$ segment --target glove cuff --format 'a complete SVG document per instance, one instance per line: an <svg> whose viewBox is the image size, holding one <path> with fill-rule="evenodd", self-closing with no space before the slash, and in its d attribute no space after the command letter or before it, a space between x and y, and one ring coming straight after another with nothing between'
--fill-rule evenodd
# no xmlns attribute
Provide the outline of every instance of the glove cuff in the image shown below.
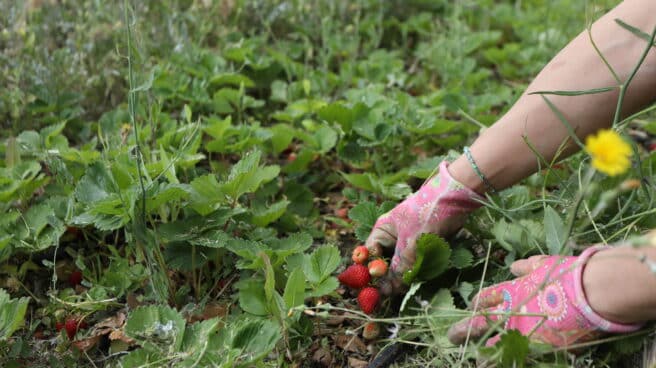
<svg viewBox="0 0 656 368"><path fill-rule="evenodd" d="M485 198L454 178L453 177L448 170L450 163L446 161L442 161L439 166L439 173L435 176L440 178L440 182L446 183L448 187L449 191L458 191L463 194L472 201L474 209L480 207L485 200ZM428 180L435 180L432 178Z"/></svg>
<svg viewBox="0 0 656 368"><path fill-rule="evenodd" d="M599 251L612 248L608 246L594 246L586 249L577 259L577 265L574 270L575 290L575 294L576 300L574 301L577 308L581 313L589 322L603 331L610 333L626 333L639 330L644 324L626 324L613 322L606 319L593 310L587 300L583 286L583 272L590 257Z"/></svg>

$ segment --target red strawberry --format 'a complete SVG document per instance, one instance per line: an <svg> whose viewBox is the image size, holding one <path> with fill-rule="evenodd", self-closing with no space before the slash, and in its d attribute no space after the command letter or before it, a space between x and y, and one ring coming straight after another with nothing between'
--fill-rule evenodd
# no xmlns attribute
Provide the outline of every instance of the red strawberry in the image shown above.
<svg viewBox="0 0 656 368"><path fill-rule="evenodd" d="M64 327L68 336L70 340L73 340L76 334L79 329L83 329L87 327L87 324L83 321L79 321L73 318L71 318L66 320Z"/></svg>
<svg viewBox="0 0 656 368"><path fill-rule="evenodd" d="M656 142L653 142L649 144L648 148L650 152L656 151Z"/></svg>
<svg viewBox="0 0 656 368"><path fill-rule="evenodd" d="M358 264L355 264L350 266L343 272L338 276L338 280L343 284L352 288L358 289L363 287L367 285L371 278L368 270L366 266Z"/></svg>
<svg viewBox="0 0 656 368"><path fill-rule="evenodd" d="M345 207L343 208L339 208L335 210L335 215L340 218L345 220L348 219L348 215L349 209Z"/></svg>
<svg viewBox="0 0 656 368"><path fill-rule="evenodd" d="M68 279L69 283L73 286L76 286L80 284L83 278L82 272L78 270L77 270L75 271L74 271L70 274Z"/></svg>
<svg viewBox="0 0 656 368"><path fill-rule="evenodd" d="M361 310L367 314L371 314L375 309L377 305L380 298L379 292L376 288L372 287L367 287L362 289L357 297Z"/></svg>
<svg viewBox="0 0 656 368"><path fill-rule="evenodd" d="M353 262L359 264L364 264L368 258L369 256L369 252L366 246L358 246L353 250L352 257Z"/></svg>
<svg viewBox="0 0 656 368"><path fill-rule="evenodd" d="M370 262L369 261L368 267L370 275L376 277L380 277L386 274L387 272L387 268L388 268L387 264L384 260L380 259L376 259Z"/></svg>
<svg viewBox="0 0 656 368"><path fill-rule="evenodd" d="M363 332L362 334L365 339L370 340L376 339L379 335L380 333L380 329L377 323L375 322L366 322L363 328Z"/></svg>
<svg viewBox="0 0 656 368"><path fill-rule="evenodd" d="M63 329L65 324L62 322L56 322L55 327L55 328L57 332L61 331L62 327Z"/></svg>

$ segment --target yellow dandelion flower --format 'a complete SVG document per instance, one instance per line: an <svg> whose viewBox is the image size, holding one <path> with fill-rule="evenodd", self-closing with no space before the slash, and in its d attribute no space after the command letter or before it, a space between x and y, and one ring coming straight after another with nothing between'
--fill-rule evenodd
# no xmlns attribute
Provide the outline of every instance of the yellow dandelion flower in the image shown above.
<svg viewBox="0 0 656 368"><path fill-rule="evenodd" d="M621 174L627 171L630 166L630 157L632 153L630 145L617 133L611 130L601 130L595 135L591 135L586 138L586 150L592 158L592 166L598 170L608 175L613 176Z"/></svg>

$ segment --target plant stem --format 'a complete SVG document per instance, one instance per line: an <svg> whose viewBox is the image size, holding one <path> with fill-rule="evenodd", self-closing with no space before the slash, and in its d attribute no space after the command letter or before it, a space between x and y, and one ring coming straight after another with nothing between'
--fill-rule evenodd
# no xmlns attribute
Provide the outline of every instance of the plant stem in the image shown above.
<svg viewBox="0 0 656 368"><path fill-rule="evenodd" d="M574 206L569 216L565 234L562 241L560 245L560 249L558 253L562 255L568 240L571 236L578 211L585 196L588 187L591 181L594 176L595 172L594 168L589 167L582 183L580 186L580 189L575 200Z"/></svg>
<svg viewBox="0 0 656 368"><path fill-rule="evenodd" d="M651 34L647 46L643 52L638 62L632 71L625 83L620 86L620 94L619 94L617 106L613 122L613 127L617 127L616 126L620 120L621 112L623 103L626 93L627 89L637 73L637 72L642 65L647 55L651 49L655 39L656 39L656 27L655 27Z"/></svg>

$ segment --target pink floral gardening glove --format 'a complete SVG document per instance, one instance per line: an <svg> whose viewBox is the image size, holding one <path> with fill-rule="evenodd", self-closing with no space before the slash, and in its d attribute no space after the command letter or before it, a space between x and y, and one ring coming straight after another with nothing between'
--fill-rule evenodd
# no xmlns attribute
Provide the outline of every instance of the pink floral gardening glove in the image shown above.
<svg viewBox="0 0 656 368"><path fill-rule="evenodd" d="M454 343L463 343L468 333L474 338L482 336L498 321L502 322L502 327L507 330L514 329L534 340L560 347L593 340L607 333L626 333L638 330L642 326L616 323L606 320L591 309L584 292L582 284L582 274L588 259L599 250L607 247L589 247L579 256L537 256L515 262L510 269L518 278L483 289L473 300L472 307L483 312L475 316L461 321L452 326L448 333L449 339ZM493 345L501 338L498 334L487 341L487 346Z"/></svg>
<svg viewBox="0 0 656 368"><path fill-rule="evenodd" d="M391 263L391 271L392 291L397 291L401 289L401 275L413 266L416 257L415 248L417 239L421 233L433 233L441 236L445 236L462 227L468 213L473 211L481 206L482 197L454 179L447 170L448 162L442 162L439 166L439 172L424 183L420 189L390 211L379 218L376 223L365 244L371 253L376 255L380 253L379 245L385 247L394 247L394 253Z"/></svg>

